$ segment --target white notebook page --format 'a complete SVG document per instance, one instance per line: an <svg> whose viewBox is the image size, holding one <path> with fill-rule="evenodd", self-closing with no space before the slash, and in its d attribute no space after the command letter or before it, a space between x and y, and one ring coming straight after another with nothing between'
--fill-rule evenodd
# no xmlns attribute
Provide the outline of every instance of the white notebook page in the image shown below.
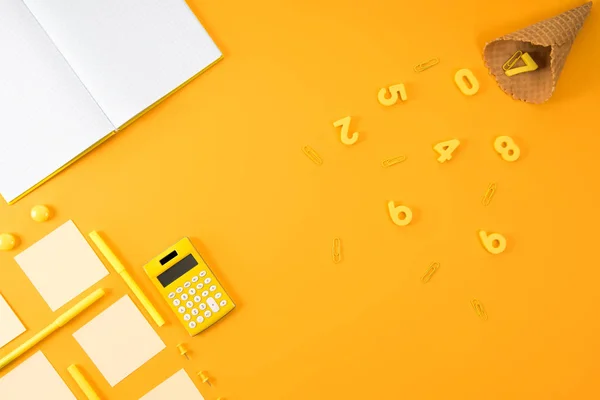
<svg viewBox="0 0 600 400"><path fill-rule="evenodd" d="M2 128L0 128L0 193L6 201L10 202L49 176L115 129L27 8L21 0L0 0L0 106Z"/></svg>
<svg viewBox="0 0 600 400"><path fill-rule="evenodd" d="M33 13L111 121L115 126L120 127L138 114L219 59L221 53L184 0L23 0Z"/></svg>

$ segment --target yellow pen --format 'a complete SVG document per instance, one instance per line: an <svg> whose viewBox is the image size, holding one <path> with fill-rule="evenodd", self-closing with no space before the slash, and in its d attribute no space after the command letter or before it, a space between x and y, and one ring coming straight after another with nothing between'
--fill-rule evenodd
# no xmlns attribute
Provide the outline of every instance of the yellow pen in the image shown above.
<svg viewBox="0 0 600 400"><path fill-rule="evenodd" d="M119 274L150 315L159 328L166 323L164 320L150 301L130 275L117 257L100 236L98 232L94 231L89 234L91 239L111 265L115 271Z"/></svg>
<svg viewBox="0 0 600 400"><path fill-rule="evenodd" d="M103 289L97 289L70 309L60 316L53 322L28 340L20 346L15 349L0 360L0 370L15 360L55 331L66 324L106 294Z"/></svg>
<svg viewBox="0 0 600 400"><path fill-rule="evenodd" d="M73 364L67 368L68 371L89 400L100 400L100 397L96 393L90 384L83 375L77 366Z"/></svg>

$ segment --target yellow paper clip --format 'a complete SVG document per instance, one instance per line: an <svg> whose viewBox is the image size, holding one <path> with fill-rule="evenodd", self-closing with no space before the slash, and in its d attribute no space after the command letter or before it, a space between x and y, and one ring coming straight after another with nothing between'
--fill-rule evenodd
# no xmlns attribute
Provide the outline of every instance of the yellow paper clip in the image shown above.
<svg viewBox="0 0 600 400"><path fill-rule="evenodd" d="M523 61L524 65L519 67L512 67L504 71L506 76L511 77L522 73L534 71L538 69L538 65L528 53L523 53L520 58ZM514 62L512 65L515 66Z"/></svg>
<svg viewBox="0 0 600 400"><path fill-rule="evenodd" d="M510 69L516 64L523 54L523 52L519 50L520 51L515 52L503 65L503 70L506 71Z"/></svg>
<svg viewBox="0 0 600 400"><path fill-rule="evenodd" d="M471 304L473 307L478 316L484 320L487 320L488 318L487 314L483 306L477 299L472 299Z"/></svg>
<svg viewBox="0 0 600 400"><path fill-rule="evenodd" d="M322 159L316 152L316 151L309 146L305 146L301 149L307 157L312 160L315 164L320 165L324 164Z"/></svg>
<svg viewBox="0 0 600 400"><path fill-rule="evenodd" d="M404 155L400 155L402 156L399 156L387 159L383 161L382 162L382 167L384 167L386 168L398 163L400 163L406 160L406 156Z"/></svg>
<svg viewBox="0 0 600 400"><path fill-rule="evenodd" d="M436 65L440 62L439 58L436 57L429 60L425 62L418 64L414 66L414 71L417 72L421 72L432 67Z"/></svg>
<svg viewBox="0 0 600 400"><path fill-rule="evenodd" d="M482 199L482 204L487 207L490 203L495 193L497 187L497 183L491 183L488 187Z"/></svg>
<svg viewBox="0 0 600 400"><path fill-rule="evenodd" d="M429 267L425 273L421 278L422 283L427 283L435 273L440 266L440 262L432 262Z"/></svg>
<svg viewBox="0 0 600 400"><path fill-rule="evenodd" d="M332 256L333 262L337 264L341 261L341 239L337 237L333 240L332 252Z"/></svg>

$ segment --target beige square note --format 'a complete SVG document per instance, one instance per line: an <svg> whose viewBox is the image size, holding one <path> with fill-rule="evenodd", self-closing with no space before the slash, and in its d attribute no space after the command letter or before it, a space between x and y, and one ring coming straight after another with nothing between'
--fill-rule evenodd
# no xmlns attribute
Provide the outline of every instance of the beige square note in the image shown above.
<svg viewBox="0 0 600 400"><path fill-rule="evenodd" d="M14 339L26 330L22 323L5 300L1 294L0 296L0 348L1 348Z"/></svg>
<svg viewBox="0 0 600 400"><path fill-rule="evenodd" d="M72 221L68 221L15 257L15 259L30 280L53 311L55 311L68 302L86 290L108 274L106 269L83 236Z"/></svg>
<svg viewBox="0 0 600 400"><path fill-rule="evenodd" d="M88 323L73 334L74 337L104 376L111 386L114 386L148 361L158 353L165 348L165 344L156 333L128 296L124 296Z"/></svg>
<svg viewBox="0 0 600 400"><path fill-rule="evenodd" d="M204 400L203 396L200 393L187 373L182 369L176 373L142 397L138 400L159 400L174 399L197 400Z"/></svg>

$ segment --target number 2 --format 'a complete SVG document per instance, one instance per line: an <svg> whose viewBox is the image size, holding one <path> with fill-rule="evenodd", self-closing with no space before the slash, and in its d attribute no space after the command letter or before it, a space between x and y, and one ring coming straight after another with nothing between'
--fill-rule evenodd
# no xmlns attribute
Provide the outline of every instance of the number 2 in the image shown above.
<svg viewBox="0 0 600 400"><path fill-rule="evenodd" d="M393 85L388 88L383 88L379 90L378 95L378 99L379 103L385 106L391 106L397 103L399 98L403 101L407 101L407 95L406 90L404 84L400 83L400 84ZM389 89L390 97L386 97Z"/></svg>
<svg viewBox="0 0 600 400"><path fill-rule="evenodd" d="M496 138L494 144L494 148L501 156L505 161L512 162L516 161L520 155L520 148L516 145L511 137L507 136L500 136Z"/></svg>
<svg viewBox="0 0 600 400"><path fill-rule="evenodd" d="M351 137L348 134L351 120L351 116L346 117L341 119L333 123L334 127L341 127L341 140L343 144L350 145L354 144L358 140L359 134L358 132L354 132Z"/></svg>
<svg viewBox="0 0 600 400"><path fill-rule="evenodd" d="M486 250L492 254L496 255L502 253L506 248L507 243L505 237L498 233L492 233L488 235L484 230L479 231L479 236L483 245Z"/></svg>
<svg viewBox="0 0 600 400"><path fill-rule="evenodd" d="M437 158L438 162L443 163L451 159L453 151L460 145L460 141L457 139L452 139L447 141L441 142L434 146L434 150L441 155Z"/></svg>

